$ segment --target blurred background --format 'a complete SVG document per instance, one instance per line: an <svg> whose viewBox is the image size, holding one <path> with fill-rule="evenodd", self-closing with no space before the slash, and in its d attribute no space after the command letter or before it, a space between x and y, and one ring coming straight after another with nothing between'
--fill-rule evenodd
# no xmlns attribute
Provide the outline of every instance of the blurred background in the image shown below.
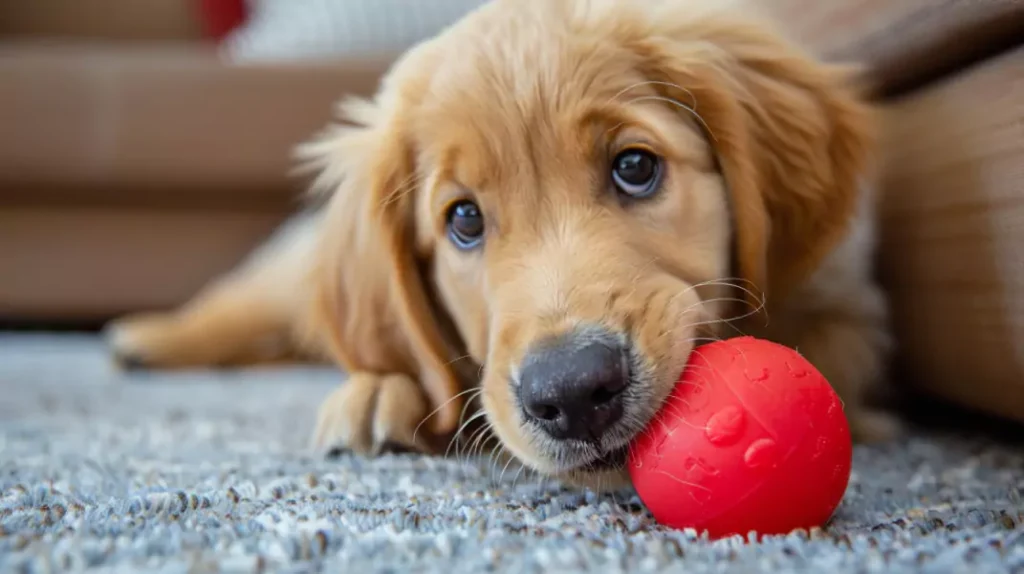
<svg viewBox="0 0 1024 574"><path fill-rule="evenodd" d="M231 268L297 207L302 183L289 176L291 147L326 124L334 101L345 94L370 94L392 58L482 2L473 0L0 0L0 323L5 330L91 330L122 313L166 308L182 303L211 278ZM886 128L881 176L883 197L879 272L892 297L899 344L898 367L918 388L988 413L1024 421L1024 71L1024 2L1017 0L761 0L751 5L824 58L862 61L866 85L884 110Z"/></svg>
<svg viewBox="0 0 1024 574"><path fill-rule="evenodd" d="M478 0L340 0L0 0L0 235L0 316L11 326L44 328L95 327L124 312L169 307L184 301L209 279L231 267L297 208L303 182L290 176L292 147L322 128L331 119L333 103L347 93L370 95L383 71L399 52L480 4Z"/></svg>

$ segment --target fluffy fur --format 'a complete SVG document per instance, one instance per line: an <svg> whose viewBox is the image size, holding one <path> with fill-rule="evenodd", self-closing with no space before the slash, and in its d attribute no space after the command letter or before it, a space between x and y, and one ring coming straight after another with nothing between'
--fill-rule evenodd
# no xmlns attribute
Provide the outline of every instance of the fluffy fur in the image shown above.
<svg viewBox="0 0 1024 574"><path fill-rule="evenodd" d="M390 69L374 99L345 101L338 121L298 150L303 166L313 171L323 207L296 219L240 268L217 281L181 310L120 320L111 329L113 351L127 362L162 368L295 358L333 360L352 377L323 404L315 437L317 446L371 453L395 446L432 452L447 443L476 406L504 450L541 473L593 485L614 485L625 476L615 456L658 408L690 354L700 342L747 332L796 347L823 371L842 396L857 438L884 438L895 430L894 422L864 406L864 394L881 376L889 346L885 299L871 276L873 202L870 191L873 114L851 84L849 70L816 61L763 24L720 9L695 10L695 2L604 0L495 0L409 52ZM523 418L515 396L519 364L532 342L585 326L599 326L620 336L632 351L633 375L622 420L595 445L551 441ZM617 197L609 181L610 159L627 146L641 146L662 158L665 176L658 196L632 203ZM456 249L446 236L446 209L462 197L478 202L486 218L485 244L475 252Z"/></svg>

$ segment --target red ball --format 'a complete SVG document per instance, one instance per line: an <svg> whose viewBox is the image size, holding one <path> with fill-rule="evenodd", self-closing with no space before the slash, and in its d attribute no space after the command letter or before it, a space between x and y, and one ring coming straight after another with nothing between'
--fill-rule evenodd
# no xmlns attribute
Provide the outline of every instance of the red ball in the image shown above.
<svg viewBox="0 0 1024 574"><path fill-rule="evenodd" d="M755 532L760 536L787 533L795 529L822 526L831 517L845 493L851 471L852 445L849 427L840 399L820 372L797 352L781 345L749 336L707 344L696 349L676 386L645 432L631 446L628 468L638 494L659 523L676 528L692 528L713 538Z"/></svg>

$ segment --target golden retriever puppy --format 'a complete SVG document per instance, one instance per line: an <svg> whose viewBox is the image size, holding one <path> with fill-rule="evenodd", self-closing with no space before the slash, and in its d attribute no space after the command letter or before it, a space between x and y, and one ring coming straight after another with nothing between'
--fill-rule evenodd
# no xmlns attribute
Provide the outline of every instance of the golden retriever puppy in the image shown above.
<svg viewBox="0 0 1024 574"><path fill-rule="evenodd" d="M338 122L298 150L304 165L315 171L323 206L294 220L247 262L173 313L129 318L111 325L112 350L125 361L155 367L249 363L286 357L333 360L351 376L321 407L316 445L371 454L395 445L429 452L453 436L468 406L477 405L505 451L540 473L584 484L618 485L627 445L657 410L693 351L701 342L748 333L794 346L823 371L842 397L857 438L889 437L898 425L864 406L864 392L879 380L890 345L885 299L871 276L873 238L871 194L872 113L851 84L849 70L818 62L762 24L690 1L570 0L495 0L408 52L390 70L373 100L344 102Z"/></svg>

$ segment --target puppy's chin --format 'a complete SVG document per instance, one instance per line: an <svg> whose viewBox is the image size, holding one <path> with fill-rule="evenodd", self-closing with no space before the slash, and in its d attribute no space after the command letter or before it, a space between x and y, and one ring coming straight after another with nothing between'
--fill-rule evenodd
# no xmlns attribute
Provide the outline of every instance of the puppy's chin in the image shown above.
<svg viewBox="0 0 1024 574"><path fill-rule="evenodd" d="M620 467L612 468L574 471L554 477L565 484L588 489L598 493L622 489L631 485L630 477L624 463Z"/></svg>
<svg viewBox="0 0 1024 574"><path fill-rule="evenodd" d="M513 454L523 463L537 471L570 486L585 488L598 492L621 489L630 485L630 479L626 466L628 462L628 444L607 453L596 457L587 462L572 467L557 464L555 457L539 456L533 453Z"/></svg>

